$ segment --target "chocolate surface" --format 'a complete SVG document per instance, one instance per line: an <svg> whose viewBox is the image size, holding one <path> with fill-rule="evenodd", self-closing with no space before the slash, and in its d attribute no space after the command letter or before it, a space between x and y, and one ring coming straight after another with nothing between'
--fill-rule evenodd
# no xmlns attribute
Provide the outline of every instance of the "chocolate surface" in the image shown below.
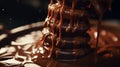
<svg viewBox="0 0 120 67"><path fill-rule="evenodd" d="M13 54L11 54L13 58L12 60L18 61L23 63L18 64L18 66L25 66L27 62L28 63L32 63L38 65L38 67L42 66L45 67L78 67L83 66L81 67L91 66L96 67L94 66L101 67L108 67L109 65L110 64L115 66L115 67L119 64L119 60L117 59L120 54L119 49L119 48L115 50L114 49L120 46L115 44L119 44L119 40L117 36L109 32L104 31L100 30L100 27L103 15L105 11L110 10L111 2L111 0L51 0L49 5L48 6L48 14L43 27L42 31L41 31L39 36L42 36L35 41L35 42L27 44L28 45L18 46L14 46L11 48L17 49L11 53ZM91 27L90 24L90 15L88 11L93 8L94 9L96 13L93 15L97 15L98 17L98 28ZM2 62L1 64L4 66L14 66L15 64L12 65L12 64ZM119 54L113 58L114 53ZM110 61L115 60L116 63ZM37 36L32 37L36 39ZM13 42L11 43L15 44L17 43ZM107 37L106 35L107 33Z"/></svg>
<svg viewBox="0 0 120 67"><path fill-rule="evenodd" d="M57 50L58 51L55 51L59 53L58 57L61 59L53 58L44 58L48 56L49 52L48 50L45 52L44 51L46 49L44 49L40 47L37 53L35 47L36 42L39 41L39 37L40 39L43 35L42 34L42 28L30 28L31 32L32 30L31 34L29 30L22 31L11 35L11 37L10 35L6 41L10 38L18 37L16 38L18 39L10 41L11 41L11 45L7 47L4 47L0 49L0 52L3 52L1 53L0 54L0 63L1 63L0 65L3 65L4 67L10 67L16 66L21 67L26 67L30 65L37 66L41 66L45 67L49 66L50 67L54 67L58 66L63 67L67 66L72 67L84 67L88 66L95 67L110 67L112 66L119 67L119 61L120 51L119 53L120 47L120 41L118 36L116 35L118 34L119 36L119 31L117 29L119 28L111 28L112 27L111 25L109 26L111 27L107 30L105 29L109 27L108 25L107 27L104 23L105 27L104 29L101 29L100 34L99 43L99 47L97 51L97 55L94 55L94 52L92 51L87 54L89 55L85 55L84 51L87 51L86 48L82 47L84 49L74 50L81 54L76 61L75 58L76 58L74 53L69 53L71 52L67 51L67 58L63 55L61 55L65 53L65 49L64 52ZM92 49L94 49L96 44L96 28L92 27L88 32L91 38L89 44ZM95 57L97 57L97 63L95 63ZM21 34L18 33L27 34L23 36ZM43 44L47 46L48 46L48 43ZM32 27L32 25L36 25L35 24L31 24L30 27ZM66 61L63 59L66 59L70 61ZM109 29L114 29L114 31L114 33L113 30L110 30ZM38 23L36 23L37 27L38 25ZM24 32L29 32L28 34ZM41 30L39 31L35 31L36 30ZM46 48L44 45L44 48L48 49ZM84 43L83 46L85 46ZM110 32L111 31L112 31L112 33ZM48 55L47 52L47 51L48 51ZM74 58L69 58L72 57ZM103 28L103 24L102 27ZM116 34L114 34L115 32ZM71 47L70 49L72 49ZM44 50L42 51L40 50ZM9 66L8 65L9 63Z"/></svg>
<svg viewBox="0 0 120 67"><path fill-rule="evenodd" d="M49 47L47 46L48 47L50 51L48 57L60 58L59 57L59 55L61 55L65 58L64 59L68 57L64 57L68 55L67 54L76 53L72 55L74 56L73 57L67 56L71 58L71 59L76 57L76 58L80 56L82 54L79 54L82 48L83 55L85 55L90 52L91 52L92 48L91 50L89 43L90 37L88 33L86 32L90 29L90 25L89 20L90 19L88 11L93 8L98 16L98 25L97 32L98 34L96 40L96 50L98 46L98 42L99 36L100 26L102 18L103 15L106 10L110 9L111 1L105 0L107 1L93 0L51 0L49 5L48 6L48 15L45 21L45 29L48 29L48 33L45 33L43 39L42 43L43 45L44 47L44 43L49 43ZM102 6L105 5L105 8ZM69 36L69 37L67 36L68 34ZM41 45L41 42L39 42L40 43ZM53 55L55 56L52 56Z"/></svg>

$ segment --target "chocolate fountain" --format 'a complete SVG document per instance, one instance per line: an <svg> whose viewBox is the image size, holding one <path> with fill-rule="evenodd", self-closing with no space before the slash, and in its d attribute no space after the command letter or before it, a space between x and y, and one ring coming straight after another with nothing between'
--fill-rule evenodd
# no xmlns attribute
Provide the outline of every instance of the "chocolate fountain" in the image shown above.
<svg viewBox="0 0 120 67"><path fill-rule="evenodd" d="M0 53L0 59L6 60L7 61L0 61L0 65L3 67L12 67L16 66L21 67L29 67L33 65L33 66L38 67L89 67L115 67L119 67L120 57L120 42L118 36L110 32L105 30L101 30L101 25L103 14L107 11L111 9L111 0L50 0L50 4L48 6L48 14L43 24L39 29L42 29L42 31L33 32L26 36L23 36L23 41L27 43L28 44L22 43L17 43L17 41L20 41L20 38L16 39L16 41L12 41L11 43L12 45L8 48L2 51L2 49L0 50L4 53ZM95 25L94 21L91 21L91 20L93 16L97 16L97 25ZM38 25L32 24L23 28L27 28L37 26L42 23L36 24ZM3 57L7 57L8 59L8 56L12 56L12 60L7 60L3 58ZM16 29L15 29L10 32L14 34ZM94 12L92 13L89 11L93 10ZM13 51L9 51L10 49L14 49ZM29 41L25 39L29 39L30 42L26 42ZM14 35L17 36L17 35L18 34ZM29 66L26 65L30 64L29 65ZM23 31L26 32L28 31ZM23 44L25 45L20 45ZM9 54L4 54L7 53Z"/></svg>

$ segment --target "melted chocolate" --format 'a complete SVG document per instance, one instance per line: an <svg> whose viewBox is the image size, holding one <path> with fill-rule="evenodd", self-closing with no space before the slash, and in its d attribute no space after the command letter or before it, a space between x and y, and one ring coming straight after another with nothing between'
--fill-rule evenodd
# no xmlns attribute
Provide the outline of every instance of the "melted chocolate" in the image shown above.
<svg viewBox="0 0 120 67"><path fill-rule="evenodd" d="M98 43L100 27L101 22L102 18L103 15L106 10L110 9L111 0L51 0L49 5L48 6L48 14L44 24L44 28L48 29L49 32L44 34L43 39L37 44L40 45L45 46L49 49L48 51L49 55L46 57L50 58L50 57L59 59L64 58L64 60L70 60L74 58L75 59L76 57L76 59L81 56L86 55L90 52L91 52L92 49L91 49L89 44L90 38L89 34L86 32L90 29L89 16L88 10L92 8L94 8L95 11L98 16L98 27L97 32L98 32L96 44L96 48L98 47ZM43 45L47 43L49 44L47 45ZM70 57L69 59L66 57ZM83 52L78 52L81 51ZM37 48L39 48L38 46ZM106 6L103 6L104 5ZM86 35L87 34L89 35ZM64 57L61 57L62 56Z"/></svg>
<svg viewBox="0 0 120 67"><path fill-rule="evenodd" d="M100 55L101 55L104 53L110 53L109 51L105 52L103 51L105 50L112 46L113 45L106 46L106 45L108 41L103 42L102 40L108 40L105 38L108 38L112 35L109 35L109 37L104 38L104 36L100 38L99 39L100 33L100 27L103 15L106 10L110 10L111 2L111 0L51 0L49 5L48 6L48 14L46 19L44 23L44 27L42 31L43 36L42 37L36 44L32 46L32 51L30 55L32 57L31 60L35 63L40 65L44 67L58 67L56 66L63 67L80 67L79 65L85 61L85 63L87 62L87 64L91 65L91 61L93 62L93 58L94 52L95 52ZM89 20L92 19L88 16L90 15L88 11L93 8L96 13L93 15L96 15L97 13L98 19L97 37L95 41L93 33L94 34L96 30L93 28L91 29ZM98 43L102 44L103 47L106 47L102 49L100 48ZM17 60L23 61L25 59L14 58ZM74 61L70 62L72 60L78 60L78 62ZM100 65L98 60L98 66L94 66L97 67ZM101 50L95 51L93 50L99 49ZM107 55L104 56L112 56L107 54ZM61 62L57 61L59 60L63 61ZM66 63L68 64L64 64L64 62ZM37 57L37 58L34 57L38 56ZM100 60L102 59L100 58L99 58ZM90 60L89 63L88 60L89 60ZM81 64L84 65L86 65L85 64ZM116 43L115 41L114 44ZM81 60L84 59L83 61ZM20 51L19 49L18 51ZM91 55L92 53L93 55ZM106 67L105 65L104 67ZM22 51L21 52L22 54ZM67 61L69 62L66 62ZM76 66L73 66L74 65Z"/></svg>

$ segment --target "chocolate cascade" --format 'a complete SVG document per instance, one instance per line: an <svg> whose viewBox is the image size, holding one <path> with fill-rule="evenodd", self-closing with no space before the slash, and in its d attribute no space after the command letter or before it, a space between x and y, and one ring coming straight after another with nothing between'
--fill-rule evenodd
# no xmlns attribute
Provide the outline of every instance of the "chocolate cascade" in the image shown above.
<svg viewBox="0 0 120 67"><path fill-rule="evenodd" d="M85 9L89 9L86 7L89 6L89 2L86 1L86 2L75 0L64 0L62 1L58 0L57 2L53 1L51 1L50 5L48 7L48 15L45 22L45 28L47 27L52 34L49 34L46 38L45 43L49 43L53 48L50 49L52 49L52 53L49 55L52 56L54 58L58 59L62 60L60 59L67 60L71 60L76 59L89 53L91 50L90 45L89 47L88 43L90 39L90 37L86 32L89 28L90 27L89 24L88 16L85 10ZM82 5L84 6L79 7L77 6ZM54 39L51 38L55 37L54 38Z"/></svg>
<svg viewBox="0 0 120 67"><path fill-rule="evenodd" d="M90 29L89 18L88 10L92 8L90 7L93 6L98 14L99 15L103 14L102 10L100 6L101 3L98 3L99 0L98 1L94 0L51 0L49 5L48 6L48 14L44 24L43 32L43 36L41 40L39 41L35 47L36 48L39 50L41 49L45 52L40 54L39 55L43 58L53 58L61 60L74 60L86 55L92 52L92 49L89 44L90 38L89 34L87 32L88 29ZM105 1L106 3L108 2L106 1ZM101 15L100 17L102 17Z"/></svg>
<svg viewBox="0 0 120 67"><path fill-rule="evenodd" d="M118 28L109 27L104 29L100 27L102 17L105 11L110 9L111 0L51 0L51 1L48 7L48 15L44 23L43 29L41 33L41 31L33 31L34 30L36 30L36 26L37 26L37 30L41 29L41 25L40 24L40 28L36 25L32 24L28 26L34 27L35 25L35 28L31 28L33 32L28 34L27 35L26 32L31 32L30 29L22 31L22 33L26 33L26 35L19 38L14 41L13 40L10 47L8 47L8 46L2 49L0 49L0 66L3 67L31 67L29 66L38 67L87 67L110 67L115 66L113 67L118 67L120 66L119 61L120 63L120 42L119 38L117 34L119 35L119 29L115 31L112 31ZM89 21L91 14L90 15L88 11L92 9L95 11L93 15L97 15L98 21L98 28L94 27L90 27L90 21ZM10 38L18 36L21 32L17 32L19 33L12 34ZM26 43L26 39L30 40ZM71 60L75 60L76 61L71 61ZM22 44L25 42L26 44ZM40 40L37 39L40 38ZM113 29L111 30L108 29ZM114 32L115 34L112 33ZM100 39L99 37L100 34ZM15 50L10 50L13 49Z"/></svg>

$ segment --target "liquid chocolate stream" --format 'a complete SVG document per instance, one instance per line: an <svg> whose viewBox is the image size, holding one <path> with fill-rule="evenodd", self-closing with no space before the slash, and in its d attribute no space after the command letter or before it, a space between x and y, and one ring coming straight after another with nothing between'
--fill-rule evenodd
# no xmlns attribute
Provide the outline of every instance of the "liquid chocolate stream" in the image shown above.
<svg viewBox="0 0 120 67"><path fill-rule="evenodd" d="M108 3L108 7L106 8L105 9L103 8L101 3L99 3L99 0L91 0L91 2L95 9L96 13L98 14L98 25L97 26L99 27L97 28L97 41L96 41L96 49L98 47L98 41L99 41L100 26L101 26L102 18L104 13L106 10L110 10L111 9L111 2L112 2L112 0L107 0L105 2L108 1L107 3ZM104 1L103 2L104 2Z"/></svg>
<svg viewBox="0 0 120 67"><path fill-rule="evenodd" d="M101 28L102 19L103 15L106 10L110 10L111 8L111 1L113 0L105 0L108 1L108 7L104 9L102 6L104 4L99 3L99 0L91 0L93 7L94 5L95 10L98 15L98 20L97 29L97 33L96 44L96 52L97 50L98 50L98 46L100 34L100 28L101 30L100 26ZM97 57L96 59L97 51L95 57L95 64L97 61Z"/></svg>
<svg viewBox="0 0 120 67"><path fill-rule="evenodd" d="M33 57L37 55L38 57L38 59L37 60L44 66L45 66L44 59L55 59L65 61L72 60L76 60L89 54L93 52L93 48L91 47L89 43L91 39L94 39L94 36L90 37L92 35L90 34L94 34L95 31L91 33L88 33L89 29L91 28L90 26L89 19L91 19L89 16L88 10L94 8L95 13L96 11L95 16L97 13L98 19L97 36L96 40L96 44L94 45L96 50L99 48L98 43L99 43L100 31L100 27L103 15L106 10L110 9L111 4L111 0L50 0L50 4L48 6L48 14L45 21L43 30L42 31L43 36L42 37L34 46L32 52L33 50L32 55ZM52 64L53 64L53 60L52 62L48 63L47 67L48 66ZM112 46L104 46L108 48ZM42 52L40 54L40 50L44 52ZM34 61L34 57L32 60ZM105 6L105 7L103 6L104 4ZM39 54L38 52L39 50ZM35 62L37 63L39 62ZM96 52L97 54L97 51Z"/></svg>
<svg viewBox="0 0 120 67"><path fill-rule="evenodd" d="M92 5L95 11L98 16L98 26L97 30L96 47L97 50L98 46L98 42L99 38L100 28L102 17L105 11L109 9L110 7L111 0L110 1L108 0L103 1L103 0L102 1L98 0L56 0L58 1L54 0L51 0L49 5L48 6L48 15L45 22L45 27L46 29L46 26L49 31L49 33L45 34L43 34L51 37L50 40L51 47L49 47L50 51L50 55L49 56L51 57L53 53L56 57L57 58L58 58L60 57L56 54L62 54L67 55L67 53L72 52L74 52L74 50L79 50L75 48L73 48L76 44L78 47L85 44L87 45L86 50L87 48L88 47L89 47L88 43L89 41L85 42L87 41L81 41L81 36L84 36L84 34L87 34L87 30L89 29L89 19L88 14L86 9L91 9L92 7ZM78 33L82 35L80 35L72 37L70 36L69 38L63 35L67 34L74 35ZM66 47L67 51L65 49L63 50L62 48L69 46L70 46L71 43L71 47L67 48ZM88 38L89 40L89 34L88 36L86 36L82 39ZM107 4L106 8L105 8L101 5L104 5ZM77 55L76 56L77 57L80 55L75 51ZM48 37L43 38L46 39L48 39ZM84 50L83 48L83 52L86 53ZM82 49L82 47L81 47L78 49ZM78 5L81 5L80 8ZM77 6L77 8L79 7L79 9L76 9ZM63 47L58 47L58 46L62 46ZM89 49L87 50L89 51L91 50ZM74 56L76 55L72 55ZM79 32L76 32L77 31ZM64 47L63 46L64 44ZM74 49L71 49L72 48Z"/></svg>
<svg viewBox="0 0 120 67"><path fill-rule="evenodd" d="M91 19L88 16L87 9L93 7L90 5L94 5L94 8L96 12L99 17L98 18L98 26L97 33L100 33L100 28L103 12L101 13L101 12L97 13L97 10L101 10L102 9L98 9L94 3L98 2L97 1L93 3L93 0L92 2L89 0L55 0L51 0L51 5L49 5L48 10L48 15L46 19L44 27L42 33L43 34L42 39L40 39L33 49L37 52L36 53L32 52L34 53L32 56L32 61L39 65L43 66L44 67L57 67L55 66L64 67L71 67L69 66L64 66L64 64L60 64L58 60L62 60L63 61L67 60L67 61L80 59L81 62L82 57L86 57L89 53L91 53L90 55L94 52L90 50L93 48L89 45L94 45L94 48L101 48L96 51L97 54L101 55L101 53L104 54L106 50L112 47L116 48L120 46L118 45L115 46L116 43L117 45L119 42L115 42L107 43L109 42L108 38L113 36L109 36L104 38L104 36L99 38L99 36L100 34L97 35L98 39L100 39L99 44L100 44L98 47L98 40L93 40L93 42L91 42L95 44L91 44L89 43L91 39L94 39L95 36L89 37L92 35L97 31L92 28L92 30L95 30L91 33L88 33L89 30L87 29L90 29L89 19ZM79 8L75 6L79 4L81 5L80 1L81 2L83 3L83 1L85 2L89 1L89 4L85 5L81 7ZM25 59L23 58L22 60L18 58L15 59L18 60L22 61ZM67 29L70 24L69 30L65 30ZM76 63L74 64L73 62L73 66L76 65ZM69 2L72 5L68 5ZM35 58L36 54L38 58ZM96 3L100 6L101 8L100 4ZM88 58L86 59L90 62L88 59L90 58ZM85 63L87 62L83 62L81 63ZM113 46L112 44L114 44L115 45ZM81 65L82 64L77 64L79 65ZM113 42L112 38L110 41L112 40ZM105 42L103 41L104 39L105 41ZM113 56L111 55L109 55L109 56ZM52 60L49 59L53 58L52 59ZM116 39L114 40L116 41ZM96 41L96 45L95 43ZM21 50L20 52L22 52ZM108 57L108 53L107 55ZM92 58L94 58L93 56ZM79 62L78 60L77 62ZM97 67L96 65L95 67ZM99 64L99 61L98 62Z"/></svg>

